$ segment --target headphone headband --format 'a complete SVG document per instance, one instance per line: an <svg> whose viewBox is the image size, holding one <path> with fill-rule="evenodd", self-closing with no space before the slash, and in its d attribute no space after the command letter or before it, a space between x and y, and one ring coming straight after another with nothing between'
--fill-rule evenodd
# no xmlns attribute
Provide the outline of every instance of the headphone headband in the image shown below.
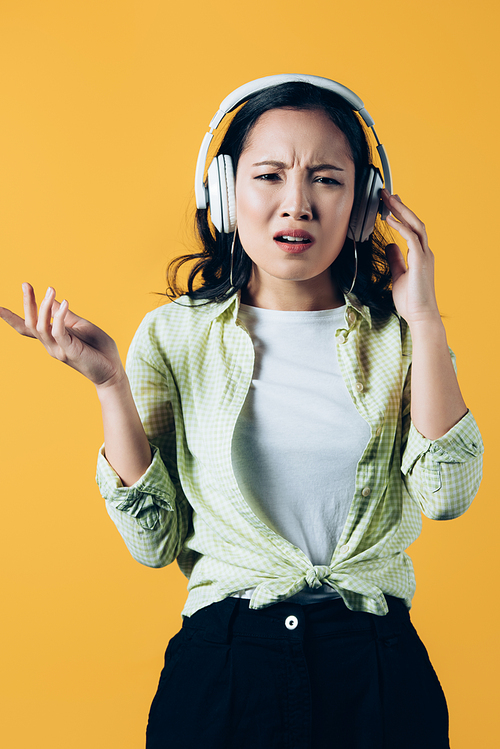
<svg viewBox="0 0 500 749"><path fill-rule="evenodd" d="M352 109L360 113L369 128L374 124L372 119L366 111L362 100L351 90L339 83L323 77L301 74L280 74L257 79L241 86L228 95L221 103L209 126L212 130L216 128L224 116L238 106L241 102L249 99L261 91L271 87L291 82L297 82L308 83L317 87L329 90L344 98L350 105Z"/></svg>
<svg viewBox="0 0 500 749"><path fill-rule="evenodd" d="M205 135L201 145L197 160L195 178L195 186L196 204L198 209L206 209L209 204L209 189L204 183L204 172L209 148L214 132L225 116L240 104L268 88L291 82L302 82L331 91L345 100L353 110L359 114L368 128L372 130L377 143L376 147L381 161L385 186L388 191L392 194L392 178L388 158L384 147L380 142L374 128L374 122L365 108L362 100L351 90L339 83L323 77L301 74L279 74L260 78L242 85L224 98L209 125L209 130ZM381 210L382 218L386 218L389 212L382 203Z"/></svg>

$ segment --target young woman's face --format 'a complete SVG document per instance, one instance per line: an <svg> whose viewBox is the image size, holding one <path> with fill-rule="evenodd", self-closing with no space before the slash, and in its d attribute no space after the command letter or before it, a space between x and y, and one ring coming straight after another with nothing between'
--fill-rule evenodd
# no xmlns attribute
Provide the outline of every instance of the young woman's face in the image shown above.
<svg viewBox="0 0 500 749"><path fill-rule="evenodd" d="M242 245L252 261L261 281L270 284L273 280L306 281L323 275L326 283L331 283L330 266L340 253L346 237L354 197L355 171L348 143L344 135L322 110L275 109L264 113L257 121L250 134L248 142L239 159L236 176L236 211L238 231Z"/></svg>

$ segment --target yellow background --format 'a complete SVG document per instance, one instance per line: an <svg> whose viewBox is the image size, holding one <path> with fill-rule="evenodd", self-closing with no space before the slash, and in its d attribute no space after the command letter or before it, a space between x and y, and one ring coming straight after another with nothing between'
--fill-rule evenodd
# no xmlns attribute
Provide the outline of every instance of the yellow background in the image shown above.
<svg viewBox="0 0 500 749"><path fill-rule="evenodd" d="M189 248L189 223L194 204L192 186L198 146L221 99L245 81L280 72L304 72L338 79L363 98L390 156L395 189L426 223L436 257L438 294L465 397L483 432L487 448L485 480L470 512L451 523L424 522L424 532L412 549L418 584L412 616L439 674L450 705L452 749L498 747L498 507L494 468L499 446L495 425L498 415L497 359L498 236L498 5L491 0L352 1L256 0L252 3L148 0L2 0L0 7L0 233L1 253L0 304L21 312L20 282L30 280L41 298L50 283L77 313L95 322L115 338L123 355L142 316L161 302L167 259ZM37 342L22 338L3 324L0 328L2 416L1 441L2 497L1 525L2 617L1 707L4 712L0 743L10 749L45 747L56 749L137 749L142 746L148 708L155 690L167 640L179 628L186 583L175 566L159 571L140 566L131 558L107 515L94 481L96 453L102 438L99 409L92 385L76 373L51 359Z"/></svg>

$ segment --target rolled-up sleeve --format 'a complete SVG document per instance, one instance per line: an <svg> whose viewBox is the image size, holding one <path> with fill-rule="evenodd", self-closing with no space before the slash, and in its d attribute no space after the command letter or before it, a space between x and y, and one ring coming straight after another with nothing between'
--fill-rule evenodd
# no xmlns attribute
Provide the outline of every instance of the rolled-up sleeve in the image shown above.
<svg viewBox="0 0 500 749"><path fill-rule="evenodd" d="M473 415L469 412L444 435L436 440L430 440L421 435L411 422L407 442L402 458L402 472L405 485L409 495L420 507L425 516L432 519L441 520L456 518L466 511L477 493L482 476L483 441Z"/></svg>
<svg viewBox="0 0 500 749"><path fill-rule="evenodd" d="M158 448L151 444L153 459L145 474L132 486L124 488L119 478L105 458L103 445L99 451L96 480L102 495L106 502L107 511L114 522L133 558L145 565L152 567L163 567L175 560L179 553L186 533L188 521L186 514L185 500L177 501L176 491L163 462Z"/></svg>
<svg viewBox="0 0 500 749"><path fill-rule="evenodd" d="M132 556L142 564L152 567L162 567L168 565L178 557L187 534L190 523L191 509L181 489L176 466L176 446L175 427L170 400L168 371L162 356L155 324L155 317L149 313L143 321L134 337L127 358L127 371L134 399L152 451L152 460L148 468L135 484L125 487L105 456L105 445L101 447L98 457L96 480L108 511Z"/></svg>

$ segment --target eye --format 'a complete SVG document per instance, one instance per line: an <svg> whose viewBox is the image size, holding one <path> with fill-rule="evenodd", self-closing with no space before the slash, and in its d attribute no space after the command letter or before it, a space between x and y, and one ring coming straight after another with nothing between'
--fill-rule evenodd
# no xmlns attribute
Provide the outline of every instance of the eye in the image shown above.
<svg viewBox="0 0 500 749"><path fill-rule="evenodd" d="M257 175L254 179L265 181L276 181L280 179L280 175L276 173L265 173L267 174Z"/></svg>
<svg viewBox="0 0 500 749"><path fill-rule="evenodd" d="M321 184L332 185L340 185L343 183L341 183L337 180L333 178L323 177L316 177L313 181Z"/></svg>

